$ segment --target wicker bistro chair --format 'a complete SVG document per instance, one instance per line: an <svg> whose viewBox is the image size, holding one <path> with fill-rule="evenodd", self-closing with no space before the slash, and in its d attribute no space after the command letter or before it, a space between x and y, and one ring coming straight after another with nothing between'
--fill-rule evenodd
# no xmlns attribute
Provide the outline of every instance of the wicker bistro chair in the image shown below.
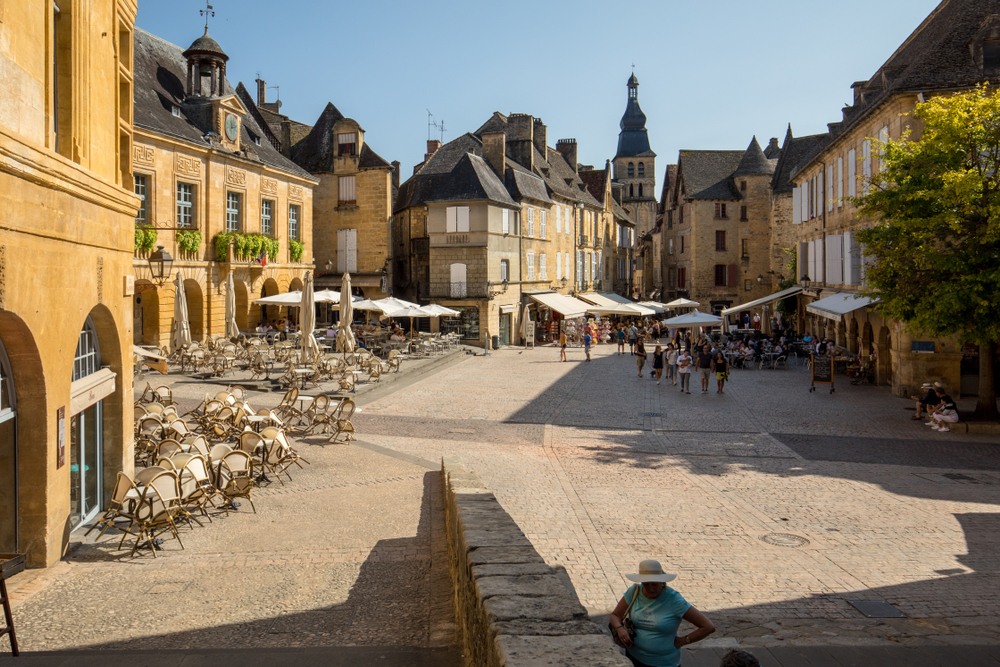
<svg viewBox="0 0 1000 667"><path fill-rule="evenodd" d="M172 391L170 387L165 385L161 385L153 389L155 396L155 400L165 406L174 405L174 400L172 396Z"/></svg>
<svg viewBox="0 0 1000 667"><path fill-rule="evenodd" d="M157 447L156 454L158 458L171 458L173 455L183 451L183 447L177 440L170 438L161 441Z"/></svg>
<svg viewBox="0 0 1000 667"><path fill-rule="evenodd" d="M161 535L171 533L183 549L183 545L176 527L175 518L181 512L179 479L176 472L162 469L148 481L142 490L128 530L122 539L122 546L128 534L133 534L137 537L130 554L134 556L139 546L144 543L149 545L155 558L156 547L154 540Z"/></svg>
<svg viewBox="0 0 1000 667"><path fill-rule="evenodd" d="M210 504L214 507L213 499L218 493L212 482L209 466L205 458L199 454L189 455L178 473L179 477L181 494L181 503L188 519L198 520L191 515L191 510L200 511L211 523L211 518L207 512L206 505Z"/></svg>
<svg viewBox="0 0 1000 667"><path fill-rule="evenodd" d="M193 434L184 438L181 442L182 445L188 445L190 453L195 454L200 454L207 459L209 455L209 449L207 439L202 435L193 435Z"/></svg>
<svg viewBox="0 0 1000 667"><path fill-rule="evenodd" d="M237 498L244 498L249 501L254 512L256 511L251 495L254 486L253 473L253 457L244 451L234 450L224 455L219 463L217 485L219 492L227 501L224 506L228 517L229 509L236 509L233 501Z"/></svg>
<svg viewBox="0 0 1000 667"><path fill-rule="evenodd" d="M351 419L356 409L356 405L352 399L343 399L334 414L334 432L330 439L330 442L336 443L341 441L342 437L345 444L350 443L353 439L355 432Z"/></svg>
<svg viewBox="0 0 1000 667"><path fill-rule="evenodd" d="M101 529L96 539L100 539L107 530L113 526L118 527L127 521L126 527L120 529L124 531L133 521L133 509L129 500L129 495L134 503L141 495L132 479L120 470L117 474L116 482L108 508L97 522L86 531L85 537L100 526Z"/></svg>
<svg viewBox="0 0 1000 667"><path fill-rule="evenodd" d="M228 444L221 443L213 446L208 457L209 470L217 489L218 487L218 466L224 456L234 449Z"/></svg>
<svg viewBox="0 0 1000 667"><path fill-rule="evenodd" d="M282 474L286 475L291 482L292 478L287 469L293 464L297 462L297 456L294 452L288 445L283 433L279 432L278 436L272 439L262 457L261 466L273 474L284 487L284 483L281 477Z"/></svg>
<svg viewBox="0 0 1000 667"><path fill-rule="evenodd" d="M300 456L288 441L286 432L279 428L275 427L268 427L261 430L261 436L269 449L273 440L280 440L289 451L289 455L293 459L295 464L302 468L302 463L310 464L310 462Z"/></svg>

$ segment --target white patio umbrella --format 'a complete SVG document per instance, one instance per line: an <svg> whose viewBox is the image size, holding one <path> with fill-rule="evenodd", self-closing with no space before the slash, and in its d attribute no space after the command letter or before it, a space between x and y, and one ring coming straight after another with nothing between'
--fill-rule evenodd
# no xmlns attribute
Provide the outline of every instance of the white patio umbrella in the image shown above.
<svg viewBox="0 0 1000 667"><path fill-rule="evenodd" d="M191 344L192 340L186 298L186 294L182 277L179 271L175 281L175 299L174 318L175 322L174 341L175 349L180 349L186 347Z"/></svg>
<svg viewBox="0 0 1000 667"><path fill-rule="evenodd" d="M341 293L334 290L325 289L325 290L314 291L314 299L316 303L325 303L340 304ZM357 300L357 297L351 296L352 300Z"/></svg>
<svg viewBox="0 0 1000 667"><path fill-rule="evenodd" d="M312 273L306 272L305 283L300 304L300 344L302 361L306 362L319 357L320 351L313 333L316 323L314 293Z"/></svg>
<svg viewBox="0 0 1000 667"><path fill-rule="evenodd" d="M443 306L438 304L429 304L431 305L421 306L424 310L433 313L433 317L452 317L459 316L460 312Z"/></svg>
<svg viewBox="0 0 1000 667"><path fill-rule="evenodd" d="M385 314L389 310L396 310L407 307L420 308L419 304L400 299L393 297L387 297L387 298L373 301Z"/></svg>
<svg viewBox="0 0 1000 667"><path fill-rule="evenodd" d="M354 336L350 327L353 317L353 308L354 304L353 299L349 298L340 299L340 320L338 324L338 330L336 338L336 350L345 354L353 352L356 346ZM342 277L342 281L341 294L351 295L351 279L349 274L345 271Z"/></svg>
<svg viewBox="0 0 1000 667"><path fill-rule="evenodd" d="M684 298L680 298L665 304L669 308L681 308L696 307L700 305L700 303Z"/></svg>
<svg viewBox="0 0 1000 667"><path fill-rule="evenodd" d="M716 326L721 325L723 318L718 316L697 311L696 311L665 320L663 323L670 327L683 328L688 328L702 326Z"/></svg>
<svg viewBox="0 0 1000 667"><path fill-rule="evenodd" d="M302 291L294 291L283 293L268 297L259 298L254 301L255 303L265 305L293 306L296 307L300 305L302 300Z"/></svg>
<svg viewBox="0 0 1000 667"><path fill-rule="evenodd" d="M235 338L240 335L235 318L236 309L234 280L232 272L229 272L227 279L226 311L225 336L228 338Z"/></svg>
<svg viewBox="0 0 1000 667"><path fill-rule="evenodd" d="M412 305L382 312L389 317L396 318L406 317L411 319L411 335L413 331L413 319L421 317L430 317L434 316L431 312L420 306Z"/></svg>

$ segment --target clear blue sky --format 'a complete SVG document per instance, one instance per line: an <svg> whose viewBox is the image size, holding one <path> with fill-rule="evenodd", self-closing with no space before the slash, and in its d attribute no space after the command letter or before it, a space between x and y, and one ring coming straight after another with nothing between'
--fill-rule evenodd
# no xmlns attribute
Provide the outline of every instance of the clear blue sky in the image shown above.
<svg viewBox="0 0 1000 667"><path fill-rule="evenodd" d="M370 146L389 161L401 161L403 181L422 158L427 137L427 109L446 126L445 141L477 128L495 111L532 114L547 123L550 146L560 138L577 138L580 162L599 166L614 155L633 61L653 150L658 153L657 188L662 185L663 165L676 161L679 148L744 149L755 133L763 146L772 135L782 139L789 121L796 136L826 131L826 123L839 120L842 105L851 101L851 82L868 79L935 7L940 0L842 0L824 3L813 0L639 0L624 3L590 0L570 2L511 0L493 3L449 0L361 2L332 2L328 0L211 0L216 13L209 31L230 56L227 74L234 86L240 80L254 93L257 70L270 86L279 85L283 113L311 125L329 100L363 126ZM139 0L138 26L184 48L202 34L204 0Z"/></svg>

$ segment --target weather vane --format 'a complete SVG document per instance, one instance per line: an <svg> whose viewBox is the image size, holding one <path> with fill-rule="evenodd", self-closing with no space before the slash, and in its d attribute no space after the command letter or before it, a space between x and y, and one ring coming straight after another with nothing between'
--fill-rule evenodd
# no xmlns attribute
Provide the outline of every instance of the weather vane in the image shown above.
<svg viewBox="0 0 1000 667"><path fill-rule="evenodd" d="M215 16L214 7L210 4L211 0L206 0L206 6L207 8L203 10L199 10L201 16L205 16L206 20L205 29L207 34L209 26L209 18L213 17Z"/></svg>

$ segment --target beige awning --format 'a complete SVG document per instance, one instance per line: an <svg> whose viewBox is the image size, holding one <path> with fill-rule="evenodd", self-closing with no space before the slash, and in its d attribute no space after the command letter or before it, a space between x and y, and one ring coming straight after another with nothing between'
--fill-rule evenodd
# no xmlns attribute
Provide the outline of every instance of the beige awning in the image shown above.
<svg viewBox="0 0 1000 667"><path fill-rule="evenodd" d="M801 287L795 286L774 293L765 297L757 299L753 301L728 308L721 311L722 316L726 316L730 314L750 310L799 293L804 289Z"/></svg>
<svg viewBox="0 0 1000 667"><path fill-rule="evenodd" d="M549 293L531 294L530 298L543 305L562 315L566 318L575 318L584 316L591 305L573 297L552 292L554 293Z"/></svg>
<svg viewBox="0 0 1000 667"><path fill-rule="evenodd" d="M856 310L878 302L879 301L852 293L837 293L806 305L806 311L836 321L842 321L844 316Z"/></svg>

